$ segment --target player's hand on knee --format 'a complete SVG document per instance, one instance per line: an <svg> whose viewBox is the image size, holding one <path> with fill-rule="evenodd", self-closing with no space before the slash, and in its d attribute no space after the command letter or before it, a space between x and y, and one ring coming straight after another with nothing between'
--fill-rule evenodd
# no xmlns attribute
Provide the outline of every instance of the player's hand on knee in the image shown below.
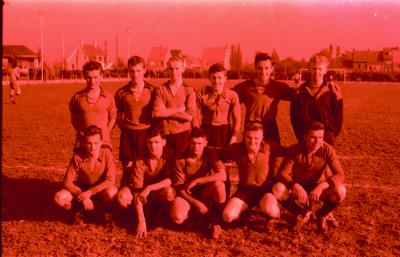
<svg viewBox="0 0 400 257"><path fill-rule="evenodd" d="M204 215L207 214L208 210L208 207L206 205L199 201L200 202L196 203L196 208L200 214Z"/></svg>
<svg viewBox="0 0 400 257"><path fill-rule="evenodd" d="M137 238L147 237L147 227L146 222L139 222L135 233Z"/></svg>
<svg viewBox="0 0 400 257"><path fill-rule="evenodd" d="M299 203L304 206L308 206L309 204L307 192L305 190L300 184L296 183L297 184L294 184L293 188L292 188L294 192L297 196Z"/></svg>
<svg viewBox="0 0 400 257"><path fill-rule="evenodd" d="M137 196L138 199L136 199L142 203L142 204L146 204L148 195L150 194L150 192L147 187L143 189Z"/></svg>
<svg viewBox="0 0 400 257"><path fill-rule="evenodd" d="M310 196L311 200L314 202L319 202L323 191L325 189L330 185L325 182L324 182L319 184L311 191Z"/></svg>
<svg viewBox="0 0 400 257"><path fill-rule="evenodd" d="M89 198L88 198L83 201L82 202L83 205L85 210L90 211L92 211L94 209L94 205L92 200Z"/></svg>
<svg viewBox="0 0 400 257"><path fill-rule="evenodd" d="M82 202L87 199L91 199L89 198L94 194L89 190L86 191L81 193L80 193L77 198L78 200L78 201Z"/></svg>

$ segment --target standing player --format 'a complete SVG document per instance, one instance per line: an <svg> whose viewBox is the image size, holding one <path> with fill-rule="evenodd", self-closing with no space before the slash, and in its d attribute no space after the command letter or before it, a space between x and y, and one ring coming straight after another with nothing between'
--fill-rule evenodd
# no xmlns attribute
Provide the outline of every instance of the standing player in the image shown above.
<svg viewBox="0 0 400 257"><path fill-rule="evenodd" d="M105 207L110 208L113 200L118 191L115 185L115 180L116 172L112 152L108 146L102 146L102 129L92 125L83 130L84 144L84 148L80 148L74 155L66 172L63 184L64 188L55 194L54 200L56 204L67 210L77 210L75 214L76 222L80 222L81 215L80 210L82 208L86 211L91 211L95 209L95 205L93 201L96 199L101 201ZM111 220L105 220L108 222Z"/></svg>
<svg viewBox="0 0 400 257"><path fill-rule="evenodd" d="M16 61L15 58L11 58L10 60L9 67L9 71L8 71L10 78L10 101L12 104L16 104L17 102L17 97L21 94L21 90L18 80L20 77L20 72L21 70Z"/></svg>
<svg viewBox="0 0 400 257"><path fill-rule="evenodd" d="M102 129L103 139L103 143L109 145L111 148L110 133L116 121L116 113L117 113L113 96L102 88L101 84L102 76L102 67L100 63L92 61L89 61L83 67L83 73L87 84L86 88L74 94L69 103L69 107L71 114L71 122L77 133L75 146L75 150L81 146L83 137L83 130L90 125L95 125Z"/></svg>
<svg viewBox="0 0 400 257"><path fill-rule="evenodd" d="M226 177L225 168L216 151L211 148L206 148L207 140L205 132L201 129L197 128L193 128L190 135L190 140L189 147L181 157L177 158L173 173L173 182L176 188L178 195L172 204L171 209L171 219L177 224L181 224L188 218L189 212L192 207L201 215L207 215L211 219L210 228L212 238L218 238L221 232L221 228L218 222L218 216L220 218L222 206L226 199L225 181Z"/></svg>
<svg viewBox="0 0 400 257"><path fill-rule="evenodd" d="M254 205L258 205L266 216L270 218L277 218L281 215L277 205L277 201L271 192L273 180L273 172L270 171L270 164L274 161L276 156L284 154L284 148L273 141L263 141L263 126L259 123L251 122L246 125L244 135L244 142L231 145L223 152L225 159L231 160L236 162L239 170L239 184L237 192L229 199L223 212L223 220L228 223L238 220L241 214Z"/></svg>
<svg viewBox="0 0 400 257"><path fill-rule="evenodd" d="M299 141L301 141L304 134L306 125L313 121L319 121L325 126L324 140L329 144L334 145L335 139L339 134L341 130L343 122L343 99L339 87L338 87L332 83L328 83L324 78L328 68L329 62L325 56L316 54L310 60L310 67L311 79L307 81L300 87L294 100L292 101L290 111L291 122L296 136Z"/></svg>
<svg viewBox="0 0 400 257"><path fill-rule="evenodd" d="M264 135L265 139L272 140L280 144L280 138L279 131L276 119L277 116L279 100L291 101L295 94L295 89L288 86L287 84L271 79L271 75L274 70L274 64L270 56L265 53L257 53L254 61L257 77L255 80L247 80L237 85L233 89L239 96L240 102L245 104L246 109L245 124L250 121L262 122L264 129Z"/></svg>
<svg viewBox="0 0 400 257"><path fill-rule="evenodd" d="M211 86L207 86L198 92L197 97L198 105L202 115L202 124L201 126L207 134L208 146L222 148L230 144L237 142L237 138L240 133L240 105L237 93L229 89L225 88L226 76L226 71L222 64L216 63L209 68L209 77ZM229 123L229 116L232 115L233 123L233 130Z"/></svg>
<svg viewBox="0 0 400 257"><path fill-rule="evenodd" d="M189 140L190 129L192 128L192 122L195 116L196 108L196 95L193 88L192 88L184 84L182 76L185 69L184 66L184 61L182 57L178 56L179 57L171 57L168 62L168 70L170 78L171 79L155 90L155 99L153 113L154 118L159 118L160 126L167 134L167 145L173 147L177 153L182 153Z"/></svg>
<svg viewBox="0 0 400 257"><path fill-rule="evenodd" d="M145 62L143 58L138 56L133 56L128 61L128 70L131 80L128 84L118 90L115 95L115 101L118 112L117 113L117 124L121 130L120 139L119 158L122 163L123 169L123 177L121 183L123 187L129 177L129 172L136 157L142 154L146 143L146 136L151 125L152 119L152 111L154 99L154 87L144 80L144 76L146 72L145 67Z"/></svg>
<svg viewBox="0 0 400 257"><path fill-rule="evenodd" d="M126 208L134 201L134 204L138 220L136 232L136 237L147 237L147 229L144 206L149 204L156 205L163 205L171 203L175 197L175 192L171 185L170 173L173 165L174 155L172 149L165 147L166 140L159 129L149 131L147 138L147 151L135 161L134 169L132 174L129 179L128 184L120 190L117 197L119 205Z"/></svg>
<svg viewBox="0 0 400 257"><path fill-rule="evenodd" d="M344 173L341 167L333 147L323 141L324 135L324 127L322 123L318 122L312 122L306 127L302 142L291 147L280 168L278 174L278 183L274 185L273 192L276 198L280 201L286 201L289 195L294 204L300 208L300 214L298 218L300 225L308 221L311 215L311 211L312 203L323 201L323 206L316 211L315 215L319 222L319 227L323 233L327 231L327 220L331 221L335 224L336 222L330 213L343 201L346 195L346 189L344 185ZM329 176L330 172L334 175ZM329 167L330 171L326 171Z"/></svg>

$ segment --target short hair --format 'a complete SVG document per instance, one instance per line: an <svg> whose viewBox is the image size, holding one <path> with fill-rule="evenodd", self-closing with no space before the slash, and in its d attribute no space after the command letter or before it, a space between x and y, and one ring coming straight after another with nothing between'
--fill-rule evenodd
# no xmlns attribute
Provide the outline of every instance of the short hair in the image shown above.
<svg viewBox="0 0 400 257"><path fill-rule="evenodd" d="M192 129L189 137L192 138L203 138L207 139L207 135L203 129L196 127L192 128Z"/></svg>
<svg viewBox="0 0 400 257"><path fill-rule="evenodd" d="M219 72L224 72L225 76L226 75L226 71L225 67L221 64L220 63L216 63L212 65L211 65L208 71L208 75L209 77L213 74Z"/></svg>
<svg viewBox="0 0 400 257"><path fill-rule="evenodd" d="M157 127L153 128L149 130L148 129L147 135L147 139L151 139L150 138L159 136L164 139L166 139L166 135L165 131Z"/></svg>
<svg viewBox="0 0 400 257"><path fill-rule="evenodd" d="M265 61L270 60L270 61L272 65L273 66L274 66L274 62L272 61L272 57L266 53L262 52L257 52L259 53L256 53L254 61L254 65L257 66L257 63L261 61Z"/></svg>
<svg viewBox="0 0 400 257"><path fill-rule="evenodd" d="M263 131L264 129L262 123L257 121L251 121L247 123L245 127L245 133L249 131L261 131L259 130Z"/></svg>
<svg viewBox="0 0 400 257"><path fill-rule="evenodd" d="M312 56L309 61L310 65L313 64L327 64L325 65L329 66L329 61L327 57L323 55L320 54L316 54Z"/></svg>
<svg viewBox="0 0 400 257"><path fill-rule="evenodd" d="M94 61L90 61L86 63L85 63L83 67L83 72L84 74L89 71L96 70L100 70L100 74L101 73L103 72L102 65L98 62Z"/></svg>
<svg viewBox="0 0 400 257"><path fill-rule="evenodd" d="M91 126L86 127L83 132L84 136L87 137L96 135L100 135L101 140L103 137L102 129L94 125L89 125Z"/></svg>
<svg viewBox="0 0 400 257"><path fill-rule="evenodd" d="M144 58L143 58L139 56L133 56L128 59L128 67L130 67L140 64L142 64L145 69L145 62Z"/></svg>
<svg viewBox="0 0 400 257"><path fill-rule="evenodd" d="M184 57L180 54L178 55L176 55L169 58L167 62L168 67L170 67L171 62L175 61L180 62L182 62L185 67L185 62Z"/></svg>
<svg viewBox="0 0 400 257"><path fill-rule="evenodd" d="M321 122L317 121L312 121L310 122L306 125L304 134L306 134L311 131L322 130L324 130L324 126Z"/></svg>

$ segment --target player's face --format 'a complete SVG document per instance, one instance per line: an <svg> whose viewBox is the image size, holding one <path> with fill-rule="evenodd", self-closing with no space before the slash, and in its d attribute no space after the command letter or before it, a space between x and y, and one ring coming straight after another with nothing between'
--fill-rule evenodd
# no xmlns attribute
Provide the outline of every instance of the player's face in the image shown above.
<svg viewBox="0 0 400 257"><path fill-rule="evenodd" d="M87 136L86 139L85 144L87 152L89 155L90 156L95 156L99 154L101 148L102 142L100 135L96 134L97 135Z"/></svg>
<svg viewBox="0 0 400 257"><path fill-rule="evenodd" d="M140 83L144 80L144 76L146 72L145 68L144 68L143 64L138 64L129 67L129 75L133 83L136 84Z"/></svg>
<svg viewBox="0 0 400 257"><path fill-rule="evenodd" d="M212 73L210 76L210 82L212 89L216 92L222 92L226 81L226 76L224 72L222 71L220 72Z"/></svg>
<svg viewBox="0 0 400 257"><path fill-rule="evenodd" d="M263 139L263 132L262 130L258 130L256 131L247 131L245 134L245 139L244 137L246 147L248 151L254 152L258 152L259 149Z"/></svg>
<svg viewBox="0 0 400 257"><path fill-rule="evenodd" d="M148 138L147 143L147 147L150 154L150 155L155 156L161 156L164 147L166 143L166 140L164 139L159 135L156 136Z"/></svg>
<svg viewBox="0 0 400 257"><path fill-rule="evenodd" d="M168 67L168 70L170 78L176 81L177 80L181 80L182 78L183 73L185 69L184 68L184 63L181 61L171 61Z"/></svg>
<svg viewBox="0 0 400 257"><path fill-rule="evenodd" d="M274 69L270 60L266 60L262 61L258 61L256 65L256 70L257 78L262 81L265 82L269 80Z"/></svg>
<svg viewBox="0 0 400 257"><path fill-rule="evenodd" d="M312 63L310 66L311 82L313 85L317 85L320 86L323 82L324 76L327 72L327 64L323 63Z"/></svg>
<svg viewBox="0 0 400 257"><path fill-rule="evenodd" d="M207 141L206 138L202 137L197 137L199 138L191 138L190 141L190 147L191 153L198 157L200 157L203 153L203 151L206 145L207 145Z"/></svg>
<svg viewBox="0 0 400 257"><path fill-rule="evenodd" d="M86 71L84 77L87 83L87 88L90 89L96 89L100 87L102 75L101 77L101 71L99 70L89 70L91 71Z"/></svg>
<svg viewBox="0 0 400 257"><path fill-rule="evenodd" d="M323 142L324 134L324 130L312 130L305 134L304 139L305 144L306 148L309 153L314 153L322 146Z"/></svg>

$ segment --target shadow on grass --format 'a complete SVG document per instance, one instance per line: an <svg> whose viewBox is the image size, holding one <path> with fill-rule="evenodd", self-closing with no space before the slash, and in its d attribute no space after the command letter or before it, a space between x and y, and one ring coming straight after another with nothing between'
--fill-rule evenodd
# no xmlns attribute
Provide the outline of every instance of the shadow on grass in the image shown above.
<svg viewBox="0 0 400 257"><path fill-rule="evenodd" d="M62 187L61 183L57 183L45 180L33 179L32 178L20 179L12 178L2 175L1 180L1 193L2 209L1 213L3 221L18 220L45 221L63 221L66 216L66 212L56 206L53 200L54 194Z"/></svg>

